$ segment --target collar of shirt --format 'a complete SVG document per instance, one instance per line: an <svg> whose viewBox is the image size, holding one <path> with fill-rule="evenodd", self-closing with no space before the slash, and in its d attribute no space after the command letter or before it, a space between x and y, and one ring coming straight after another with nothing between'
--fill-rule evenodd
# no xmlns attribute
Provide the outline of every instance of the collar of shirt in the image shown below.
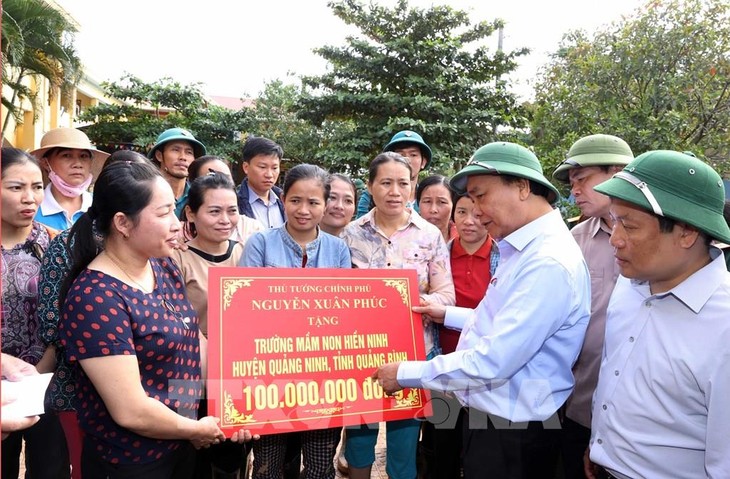
<svg viewBox="0 0 730 479"><path fill-rule="evenodd" d="M65 214L65 211L56 200L51 191L51 185L49 182L44 191L44 196L40 206L43 216L49 216L60 212ZM81 196L82 198L82 204L79 211L85 212L91 206L93 199L92 195L88 191L84 191ZM71 214L72 218L78 211Z"/></svg>
<svg viewBox="0 0 730 479"><path fill-rule="evenodd" d="M175 200L179 201L179 200L184 198L186 200L189 193L190 187L190 183L187 181L186 180L184 190L181 196Z"/></svg>
<svg viewBox="0 0 730 479"><path fill-rule="evenodd" d="M26 251L32 251L33 245L39 238L41 232L45 227L39 222L34 220L32 223L32 228L30 233L24 242L16 244L13 248L7 249L0 247L3 251L11 251L15 250ZM5 271L5 268L2 270Z"/></svg>
<svg viewBox="0 0 730 479"><path fill-rule="evenodd" d="M258 199L262 203L269 207L275 205L277 201L280 201L273 189L269 190L269 196L268 194L269 203L268 205L259 197L249 184L248 187L248 200L250 204L255 203Z"/></svg>
<svg viewBox="0 0 730 479"><path fill-rule="evenodd" d="M513 250L522 251L528 244L547 230L554 230L557 223L564 224L559 211L555 209L543 215L519 228L498 242L500 253L505 253L510 249L504 246L509 245Z"/></svg>
<svg viewBox="0 0 730 479"><path fill-rule="evenodd" d="M606 233L610 236L611 232L611 228L599 217L591 217L584 221L586 222L592 238L595 237L602 231Z"/></svg>
<svg viewBox="0 0 730 479"><path fill-rule="evenodd" d="M409 208L409 216L405 225L397 230L400 231L407 229L411 224L420 229L424 229L424 225L430 224L412 209ZM367 225L374 230L378 231L374 219L374 213L377 209L374 208L361 217L355 220L355 223L359 226L364 227Z"/></svg>
<svg viewBox="0 0 730 479"><path fill-rule="evenodd" d="M470 255L464 248L461 244L459 240L458 234L454 239L450 241L451 258L457 258ZM473 255L479 257L489 260L492 247L492 238L487 234L486 240Z"/></svg>
<svg viewBox="0 0 730 479"><path fill-rule="evenodd" d="M710 263L693 274L668 292L655 295L651 295L649 283L645 281L631 280L632 286L641 292L642 296L647 298L652 297L660 298L670 294L676 298L688 308L696 314L698 314L702 308L722 282L727 274L726 264L721 250L711 245L709 253L711 258Z"/></svg>
<svg viewBox="0 0 730 479"><path fill-rule="evenodd" d="M279 231L285 245L294 251L298 251L311 257L317 249L321 241L322 233L319 227L317 225L317 235L315 239L307 244L305 250L298 244L288 232L286 225L277 228Z"/></svg>

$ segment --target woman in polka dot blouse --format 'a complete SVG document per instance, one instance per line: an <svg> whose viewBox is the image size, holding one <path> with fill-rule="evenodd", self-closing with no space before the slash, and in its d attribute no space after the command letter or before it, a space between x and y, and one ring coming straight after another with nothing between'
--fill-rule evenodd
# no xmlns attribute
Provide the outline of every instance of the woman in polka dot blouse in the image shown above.
<svg viewBox="0 0 730 479"><path fill-rule="evenodd" d="M204 371L205 341L198 329L198 320L184 292L184 285L179 270L169 258L177 244L180 226L175 214L175 200L171 189L153 166L147 164L119 163L105 168L96 183L93 204L72 229L74 266L59 296L64 301L59 334L69 362L78 369L76 407L80 425L85 434L82 452L82 474L87 477L130 478L188 478L192 476L195 455L191 448L208 447L225 439L215 417L196 418ZM239 442L250 439L250 433L239 430L232 439ZM103 238L103 253L95 242L94 236Z"/></svg>

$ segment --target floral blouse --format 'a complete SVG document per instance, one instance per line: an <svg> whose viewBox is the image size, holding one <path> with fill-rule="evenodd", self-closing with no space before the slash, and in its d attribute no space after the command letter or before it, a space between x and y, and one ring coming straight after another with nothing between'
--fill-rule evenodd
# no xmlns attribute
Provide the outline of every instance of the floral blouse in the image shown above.
<svg viewBox="0 0 730 479"><path fill-rule="evenodd" d="M2 352L14 356L34 365L39 362L45 349L45 345L38 336L38 321L36 314L38 299L38 281L42 257L50 241L50 236L47 228L34 220L31 232L24 243L19 244L10 249L2 248L2 306L0 318L2 341Z"/></svg>
<svg viewBox="0 0 730 479"><path fill-rule="evenodd" d="M375 225L373 214L377 209L373 209L365 215L349 224L341 236L351 250L353 264L359 268L402 269L415 269L417 273L420 297L425 300L448 306L455 304L455 294L448 249L441 233L438 228L425 220L417 213L412 210L407 224L388 237ZM424 340L428 360L440 353L436 323L424 323Z"/></svg>

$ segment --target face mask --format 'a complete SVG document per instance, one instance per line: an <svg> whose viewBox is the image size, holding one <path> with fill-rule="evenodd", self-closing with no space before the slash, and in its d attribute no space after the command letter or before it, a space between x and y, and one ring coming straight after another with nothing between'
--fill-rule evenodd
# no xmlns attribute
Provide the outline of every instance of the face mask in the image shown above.
<svg viewBox="0 0 730 479"><path fill-rule="evenodd" d="M62 195L71 198L75 198L81 196L83 192L87 190L92 181L92 175L89 175L87 179L81 185L75 186L71 185L66 182L51 169L48 175L50 181Z"/></svg>

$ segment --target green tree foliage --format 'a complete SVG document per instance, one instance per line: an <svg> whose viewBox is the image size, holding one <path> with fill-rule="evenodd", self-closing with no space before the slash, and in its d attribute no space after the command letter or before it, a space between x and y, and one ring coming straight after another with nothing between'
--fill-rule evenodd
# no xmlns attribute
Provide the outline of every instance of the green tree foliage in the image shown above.
<svg viewBox="0 0 730 479"><path fill-rule="evenodd" d="M314 51L329 62L329 71L322 75L302 78L306 89L297 105L299 116L320 127L320 162L336 171L360 172L396 131L407 129L418 131L434 149L434 170L446 171L463 163L480 146L495 139L499 131L526 126L525 120L503 76L515 70L517 58L528 51L524 49L511 52L490 52L484 41L503 25L500 20L471 24L467 13L447 6L435 6L429 9L410 8L406 0L401 0L392 8L371 4L367 6L355 0L342 0L328 3L336 16L360 30L361 35L348 37L344 47L324 46Z"/></svg>
<svg viewBox="0 0 730 479"><path fill-rule="evenodd" d="M231 161L240 157L240 133L249 128L248 112L244 110L234 111L208 103L198 84L183 85L167 77L151 83L146 83L129 73L116 82L103 82L102 87L108 96L119 101L113 104L102 104L86 109L80 116L81 121L93 122L87 129L87 133L92 141L99 145L113 145L121 143L131 143L144 153L153 145L158 135L167 128L180 127L190 130L196 138L205 144L209 154L217 154Z"/></svg>
<svg viewBox="0 0 730 479"><path fill-rule="evenodd" d="M557 166L575 139L591 133L609 133L623 138L630 144L635 154L654 149L689 150L707 158L721 170L727 170L730 136L730 6L726 0L656 0L648 3L631 16L597 31L592 37L581 31L566 34L560 47L538 78L532 122L536 151L548 169Z"/></svg>
<svg viewBox="0 0 730 479"><path fill-rule="evenodd" d="M28 87L27 77L44 77L49 80L52 94L60 86L62 95L68 93L81 77L81 63L75 52L73 44L75 28L62 14L50 6L43 0L3 0L2 5L1 45L2 63L2 82L9 92L8 97L3 88L2 105L8 113L2 128L3 136L8 128L11 116L15 118L16 123L23 123L22 111L17 105L21 102L27 100L35 104L37 93ZM63 97L67 104L69 98Z"/></svg>

